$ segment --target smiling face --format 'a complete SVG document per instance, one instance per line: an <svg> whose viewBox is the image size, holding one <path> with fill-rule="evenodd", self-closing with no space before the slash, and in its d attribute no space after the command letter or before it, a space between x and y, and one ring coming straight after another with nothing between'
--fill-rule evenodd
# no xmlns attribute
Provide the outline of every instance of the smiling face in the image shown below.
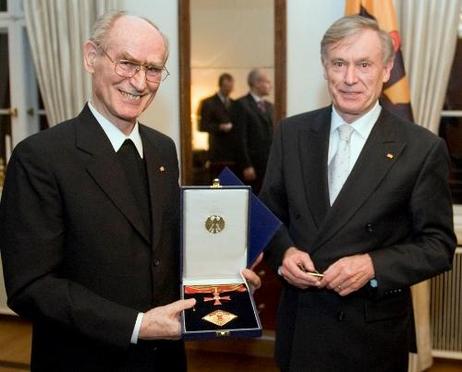
<svg viewBox="0 0 462 372"><path fill-rule="evenodd" d="M87 41L84 46L84 56L85 68L92 76L92 103L99 112L126 134L130 133L138 117L145 111L152 101L159 87L160 82L150 82L145 79L145 72L142 68L132 78L121 77L116 73L113 61L126 60L141 64L163 66L166 58L166 46L160 32L144 20L133 16L122 16L115 21L105 40L105 50L108 56L92 41Z"/></svg>
<svg viewBox="0 0 462 372"><path fill-rule="evenodd" d="M324 62L324 75L328 83L328 89L334 106L340 115L346 122L351 123L369 111L375 104L381 93L383 85L389 79L393 62L384 63L381 42L377 33L372 30L366 29L329 46Z"/></svg>

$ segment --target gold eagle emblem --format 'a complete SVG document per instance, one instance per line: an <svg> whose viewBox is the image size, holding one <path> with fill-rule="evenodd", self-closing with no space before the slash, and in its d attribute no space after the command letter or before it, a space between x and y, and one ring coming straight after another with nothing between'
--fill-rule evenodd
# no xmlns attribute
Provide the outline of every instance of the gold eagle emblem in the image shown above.
<svg viewBox="0 0 462 372"><path fill-rule="evenodd" d="M207 231L213 234L220 233L225 227L225 221L221 216L215 215L211 215L206 219L205 223L205 227Z"/></svg>

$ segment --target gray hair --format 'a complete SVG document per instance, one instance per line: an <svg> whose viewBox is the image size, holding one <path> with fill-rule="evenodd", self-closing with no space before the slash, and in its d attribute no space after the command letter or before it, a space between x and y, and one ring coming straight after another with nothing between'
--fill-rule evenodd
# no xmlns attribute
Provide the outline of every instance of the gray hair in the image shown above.
<svg viewBox="0 0 462 372"><path fill-rule="evenodd" d="M89 39L97 45L105 49L107 48L107 37L109 32L112 28L115 22L120 18L124 16L129 16L130 14L125 11L109 11L101 16L97 19L93 26L92 33ZM157 25L150 20L144 17L138 16L134 16L145 21L155 28L160 34L164 42L165 48L165 63L168 58L169 52L169 43L167 38L160 30Z"/></svg>
<svg viewBox="0 0 462 372"><path fill-rule="evenodd" d="M254 68L248 73L247 82L249 86L250 87L254 87L260 78L261 76L261 70L257 68Z"/></svg>
<svg viewBox="0 0 462 372"><path fill-rule="evenodd" d="M328 50L330 46L339 42L364 30L371 30L376 32L380 40L382 49L383 63L386 64L394 59L394 49L392 40L388 32L381 30L377 22L373 19L357 15L346 16L339 19L330 26L324 35L321 44L321 59L324 65L326 61Z"/></svg>

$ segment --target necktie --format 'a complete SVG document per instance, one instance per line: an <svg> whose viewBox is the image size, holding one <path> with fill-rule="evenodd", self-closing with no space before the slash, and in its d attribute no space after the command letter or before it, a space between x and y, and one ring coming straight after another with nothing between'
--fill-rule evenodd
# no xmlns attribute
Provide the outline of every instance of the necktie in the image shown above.
<svg viewBox="0 0 462 372"><path fill-rule="evenodd" d="M117 155L126 175L130 189L134 196L139 210L145 223L149 227L151 224L150 215L149 192L146 169L144 161L140 156L134 144L130 139L126 139L117 153Z"/></svg>
<svg viewBox="0 0 462 372"><path fill-rule="evenodd" d="M339 141L337 151L329 165L328 174L330 203L333 204L343 185L349 174L350 158L350 144L351 136L354 130L349 124L343 124L337 128L339 135Z"/></svg>
<svg viewBox="0 0 462 372"><path fill-rule="evenodd" d="M266 111L266 106L264 101L262 100L258 101L257 100L257 105L259 109L262 113L265 113Z"/></svg>

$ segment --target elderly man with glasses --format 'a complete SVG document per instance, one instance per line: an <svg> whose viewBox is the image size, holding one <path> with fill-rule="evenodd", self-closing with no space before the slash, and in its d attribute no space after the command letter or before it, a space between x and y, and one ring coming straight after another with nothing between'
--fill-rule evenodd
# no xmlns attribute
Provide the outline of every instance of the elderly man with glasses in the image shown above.
<svg viewBox="0 0 462 372"><path fill-rule="evenodd" d="M27 139L17 146L9 164L0 210L0 224L1 248L9 306L20 315L33 320L33 333L31 369L41 371L180 371L187 369L184 346L180 340L180 312L195 305L195 300L179 300L179 212L178 161L174 143L170 138L139 123L138 118L153 100L162 81L168 74L165 64L168 56L168 45L164 36L155 25L146 19L117 12L104 15L95 25L92 36L84 45L84 64L92 79L92 98L77 117ZM243 273L258 287L260 279L252 272Z"/></svg>

